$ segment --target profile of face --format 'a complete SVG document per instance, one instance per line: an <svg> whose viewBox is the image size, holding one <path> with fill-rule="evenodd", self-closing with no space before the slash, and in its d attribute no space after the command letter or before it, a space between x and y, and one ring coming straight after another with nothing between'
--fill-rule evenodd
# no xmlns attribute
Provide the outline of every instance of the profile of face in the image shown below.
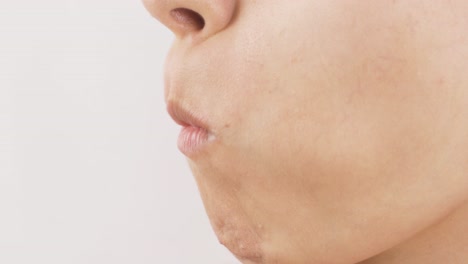
<svg viewBox="0 0 468 264"><path fill-rule="evenodd" d="M178 146L187 157L213 228L220 241L243 263L294 263L347 264L361 262L392 248L437 222L468 199L468 6L465 0L446 1L340 0L160 0L143 0L145 7L176 35L166 62L165 96L170 114L184 127Z"/></svg>

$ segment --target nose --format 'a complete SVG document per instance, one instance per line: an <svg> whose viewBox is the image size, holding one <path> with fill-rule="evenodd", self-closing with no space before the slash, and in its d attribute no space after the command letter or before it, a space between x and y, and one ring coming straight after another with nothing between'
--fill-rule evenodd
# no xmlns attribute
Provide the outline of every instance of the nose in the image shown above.
<svg viewBox="0 0 468 264"><path fill-rule="evenodd" d="M231 23L234 17L238 0L143 0L143 4L153 17L157 19L172 31L178 37L183 38L189 36L199 36L206 38L215 34L221 31Z"/></svg>

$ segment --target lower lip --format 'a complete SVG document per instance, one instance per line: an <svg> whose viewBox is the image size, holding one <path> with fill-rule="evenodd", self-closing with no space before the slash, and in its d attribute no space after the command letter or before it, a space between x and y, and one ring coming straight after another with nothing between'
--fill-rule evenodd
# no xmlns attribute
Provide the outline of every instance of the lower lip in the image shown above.
<svg viewBox="0 0 468 264"><path fill-rule="evenodd" d="M185 155L189 157L202 150L204 146L206 146L211 139L212 139L212 135L206 130L202 128L191 126L184 126L181 130L178 140L178 147L181 152Z"/></svg>

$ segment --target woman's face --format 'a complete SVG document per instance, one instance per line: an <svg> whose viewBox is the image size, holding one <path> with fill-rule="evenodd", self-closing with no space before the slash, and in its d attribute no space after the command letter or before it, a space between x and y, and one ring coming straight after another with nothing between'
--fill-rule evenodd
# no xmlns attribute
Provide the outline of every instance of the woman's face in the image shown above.
<svg viewBox="0 0 468 264"><path fill-rule="evenodd" d="M339 0L295 0L143 0L149 11L177 35L166 63L166 101L173 111L188 111L204 121L204 128L212 135L213 139L187 154L210 220L219 240L244 263L356 263L392 247L438 220L468 197L467 157L468 53L468 2L463 0L447 1Z"/></svg>

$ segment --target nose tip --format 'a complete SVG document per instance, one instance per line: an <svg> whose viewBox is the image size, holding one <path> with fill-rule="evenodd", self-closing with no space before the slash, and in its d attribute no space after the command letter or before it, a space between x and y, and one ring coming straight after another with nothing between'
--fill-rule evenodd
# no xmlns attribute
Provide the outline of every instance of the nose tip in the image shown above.
<svg viewBox="0 0 468 264"><path fill-rule="evenodd" d="M229 25L233 18L237 4L237 0L143 0L143 4L153 17L157 19L172 31L178 37L183 38L187 36L201 35L206 38L221 31Z"/></svg>

